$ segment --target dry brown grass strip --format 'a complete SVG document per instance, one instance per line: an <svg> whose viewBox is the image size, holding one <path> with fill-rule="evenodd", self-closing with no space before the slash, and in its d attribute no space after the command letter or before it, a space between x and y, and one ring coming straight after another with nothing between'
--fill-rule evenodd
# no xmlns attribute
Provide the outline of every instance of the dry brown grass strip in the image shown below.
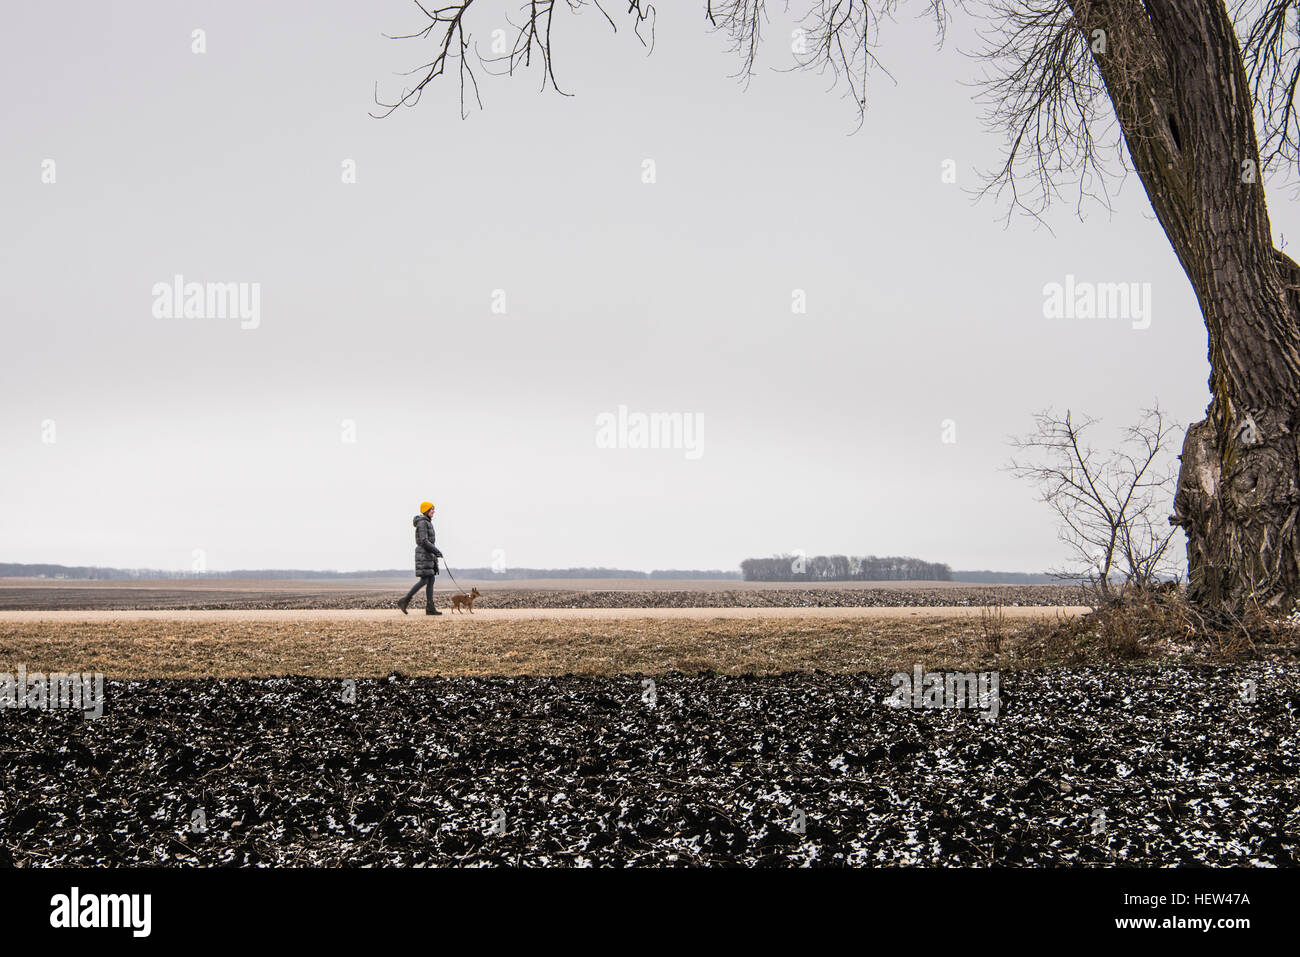
<svg viewBox="0 0 1300 957"><path fill-rule="evenodd" d="M968 670L978 666L1015 666L1007 652L996 656L982 639L979 619L677 619L638 618L499 621L415 618L395 621L222 621L0 622L0 671L13 672L20 663L30 670L100 672L110 679L242 677L294 674L327 677L381 676L397 671L408 675L589 674L688 672L759 673L818 669L835 672L908 670L918 661L931 668Z"/></svg>

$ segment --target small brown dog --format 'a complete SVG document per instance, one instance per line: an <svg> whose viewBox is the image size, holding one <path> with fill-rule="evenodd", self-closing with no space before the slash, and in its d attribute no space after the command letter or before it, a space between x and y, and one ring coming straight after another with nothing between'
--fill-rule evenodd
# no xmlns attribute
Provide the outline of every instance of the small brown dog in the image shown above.
<svg viewBox="0 0 1300 957"><path fill-rule="evenodd" d="M453 610L460 611L462 605L468 608L471 614L473 613L472 606L474 601L480 594L477 588L472 588L471 594L467 595L463 593L457 594L452 596Z"/></svg>

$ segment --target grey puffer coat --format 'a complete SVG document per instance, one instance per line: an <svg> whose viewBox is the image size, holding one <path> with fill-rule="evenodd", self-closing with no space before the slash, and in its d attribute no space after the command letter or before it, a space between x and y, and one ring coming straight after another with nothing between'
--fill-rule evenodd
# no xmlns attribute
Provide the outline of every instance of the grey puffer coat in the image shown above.
<svg viewBox="0 0 1300 957"><path fill-rule="evenodd" d="M435 534L431 520L421 513L413 518L416 539L415 558L415 570L417 577L437 575L439 571L438 559L443 556L435 543Z"/></svg>

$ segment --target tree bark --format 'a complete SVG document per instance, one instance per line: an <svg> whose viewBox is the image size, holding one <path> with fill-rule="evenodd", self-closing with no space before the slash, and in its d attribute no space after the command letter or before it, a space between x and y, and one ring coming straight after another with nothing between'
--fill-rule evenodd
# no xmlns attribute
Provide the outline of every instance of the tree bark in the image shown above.
<svg viewBox="0 0 1300 957"><path fill-rule="evenodd" d="M1277 612L1290 612L1300 596L1300 543L1295 532L1300 500L1300 417L1300 266L1273 247L1255 136L1253 105L1239 45L1223 0L1079 0L1073 11L1087 37L1096 29L1106 30L1105 52L1094 52L1134 165L1156 215L1195 290L1207 328L1211 399L1205 419L1188 429L1172 521L1186 531L1190 594L1198 604L1235 612L1254 602Z"/></svg>
<svg viewBox="0 0 1300 957"><path fill-rule="evenodd" d="M1297 512L1300 508L1300 445L1297 440L1296 392L1261 395L1250 404L1237 400L1230 384L1213 385L1222 374L1216 368L1211 379L1214 396L1205 420L1192 425L1185 440L1173 521L1187 533L1190 592L1195 601L1210 607L1238 611L1252 602L1275 612L1290 613L1300 595L1300 545L1296 533ZM1293 316L1300 313L1295 300L1300 284L1300 267L1279 252L1277 269L1288 286ZM1230 340L1241 335L1238 324L1227 324L1223 335ZM1241 300L1242 315L1258 307L1256 302ZM1284 344L1265 340L1264 348L1280 349ZM1231 369L1226 356L1219 363ZM1237 342L1239 353L1247 344Z"/></svg>

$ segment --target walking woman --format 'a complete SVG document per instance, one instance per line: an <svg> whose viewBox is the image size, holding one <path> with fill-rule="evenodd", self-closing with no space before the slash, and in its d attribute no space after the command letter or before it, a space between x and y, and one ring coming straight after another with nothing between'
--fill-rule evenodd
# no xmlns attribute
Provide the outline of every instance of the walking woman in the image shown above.
<svg viewBox="0 0 1300 957"><path fill-rule="evenodd" d="M407 614L410 602L423 586L426 593L426 605L425 614L430 615L441 615L434 605L434 580L439 571L438 561L442 555L435 542L435 534L432 522L435 507L433 503L425 501L420 504L420 514L413 518L416 539L415 558L415 572L419 580L403 598L399 600L398 605L403 614Z"/></svg>

